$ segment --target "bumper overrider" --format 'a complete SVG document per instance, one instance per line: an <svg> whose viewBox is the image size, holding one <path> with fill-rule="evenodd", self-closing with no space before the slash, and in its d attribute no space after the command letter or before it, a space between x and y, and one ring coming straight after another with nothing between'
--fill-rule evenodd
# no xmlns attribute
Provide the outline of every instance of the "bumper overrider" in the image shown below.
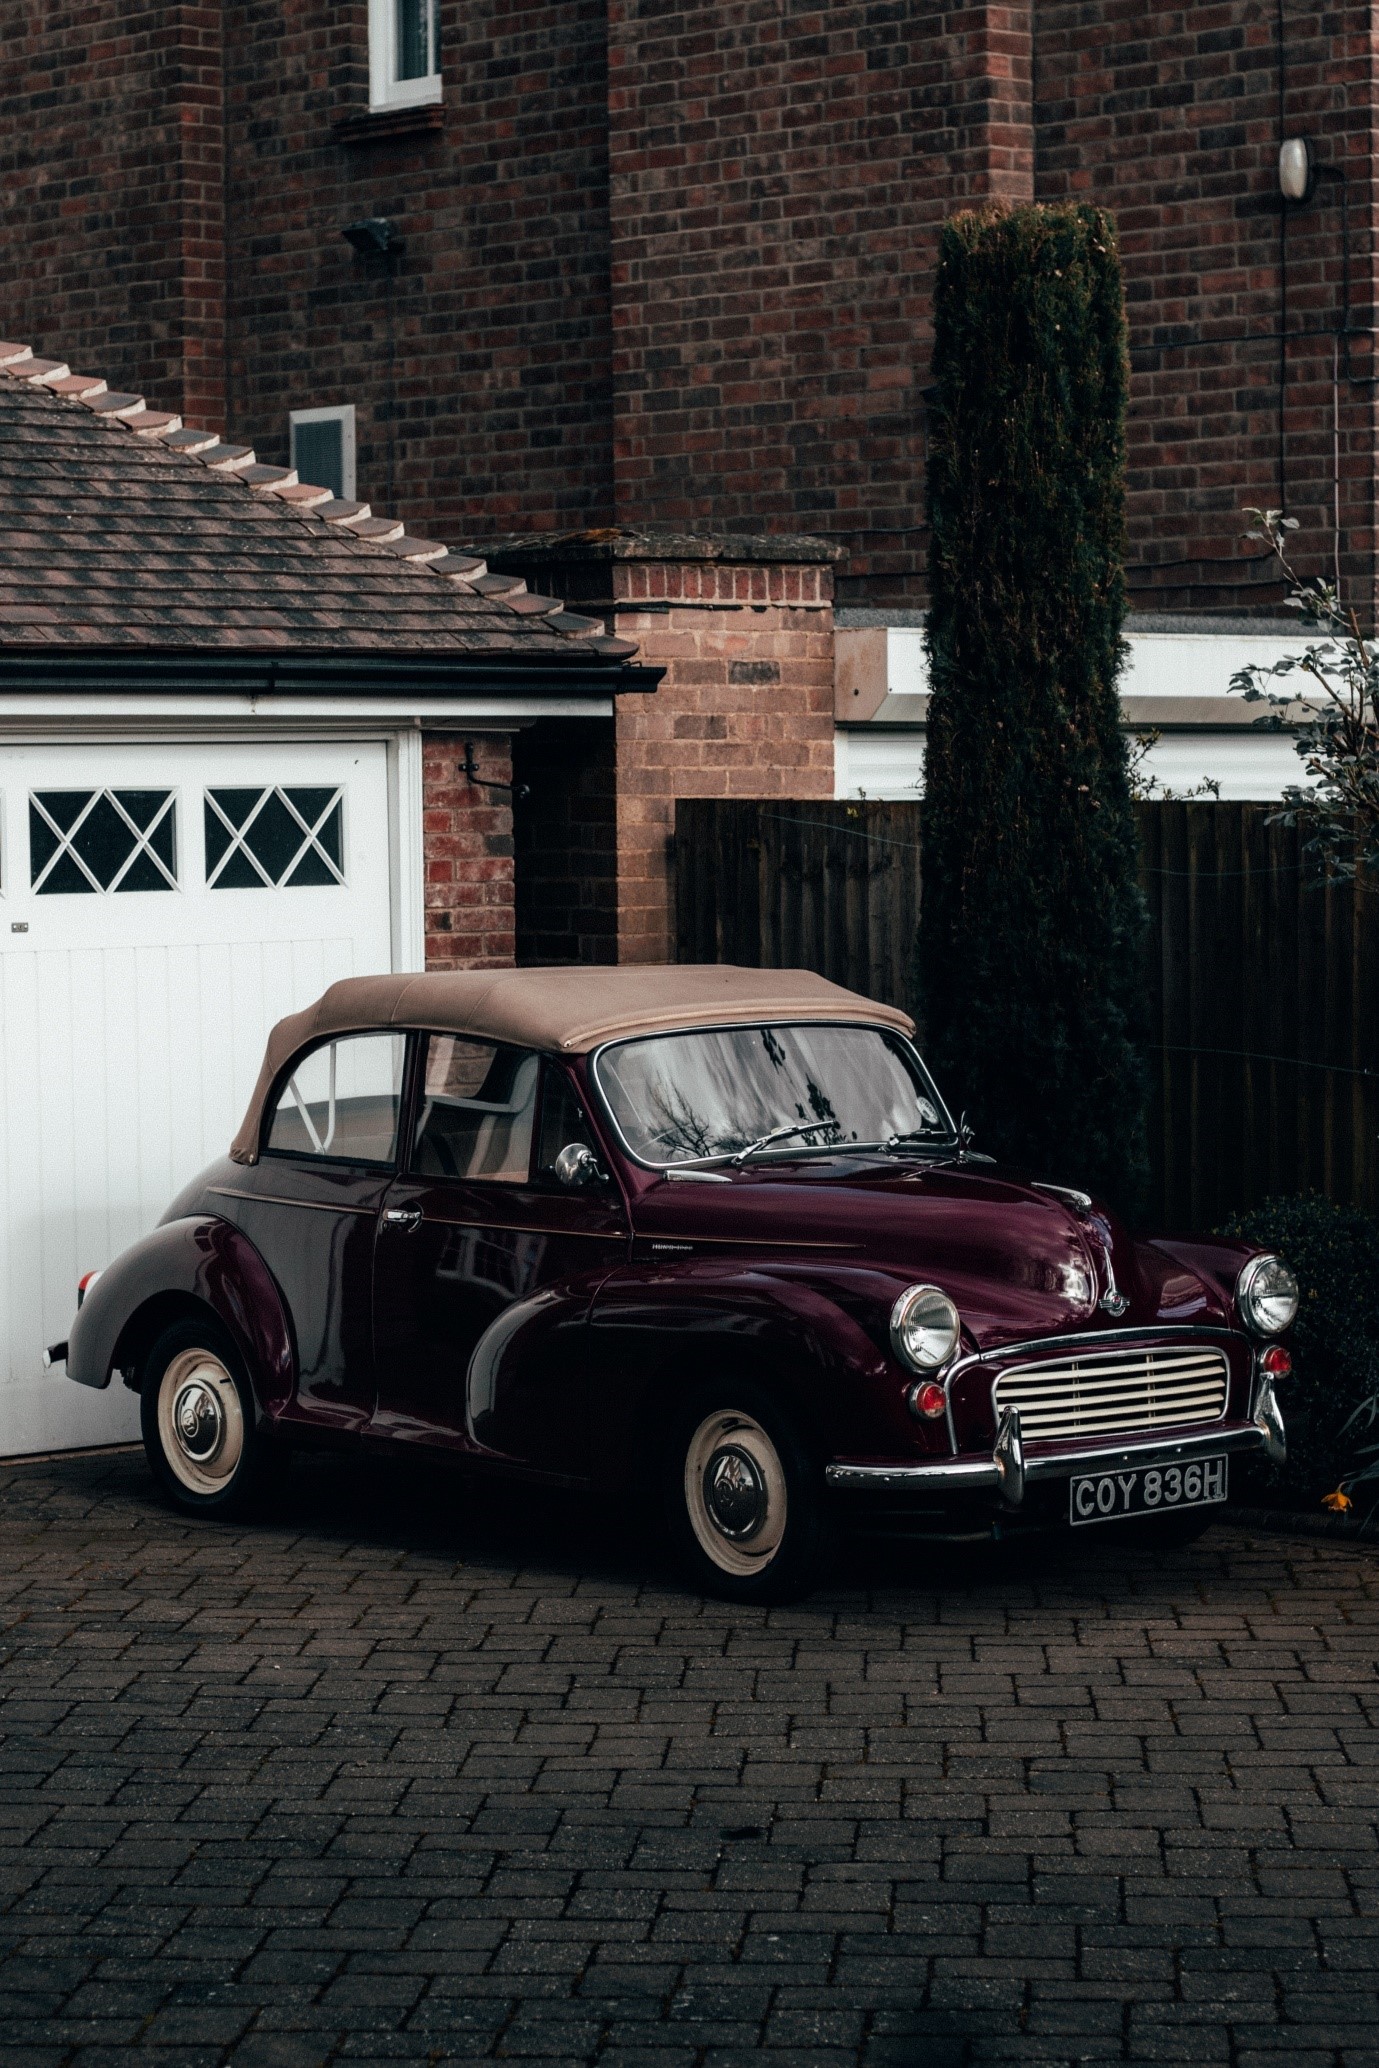
<svg viewBox="0 0 1379 2068"><path fill-rule="evenodd" d="M1281 1463L1287 1451L1284 1426L1270 1374L1261 1371L1254 1376L1252 1412L1249 1421L1223 1420L1206 1427L1128 1439L1026 1443L1022 1433L1019 1407L1001 1408L994 1446L989 1453L970 1453L913 1463L831 1462L825 1469L829 1488L852 1494L912 1495L925 1505L953 1497L994 1495L1007 1508L1020 1508L1031 1485L1071 1480L1074 1476L1162 1468L1225 1455L1249 1454Z"/></svg>

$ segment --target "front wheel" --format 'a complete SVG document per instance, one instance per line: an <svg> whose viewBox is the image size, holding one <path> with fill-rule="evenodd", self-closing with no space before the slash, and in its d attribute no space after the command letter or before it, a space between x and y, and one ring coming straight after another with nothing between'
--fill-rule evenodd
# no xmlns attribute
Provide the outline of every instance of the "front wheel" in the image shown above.
<svg viewBox="0 0 1379 2068"><path fill-rule="evenodd" d="M668 1528L680 1562L699 1590L741 1603L775 1603L797 1599L812 1588L826 1559L828 1543L819 1470L786 1414L756 1388L742 1383L701 1398L679 1418L668 1452L664 1495Z"/></svg>
<svg viewBox="0 0 1379 2068"><path fill-rule="evenodd" d="M171 1324L150 1347L141 1376L141 1429L152 1473L167 1496L185 1512L237 1517L248 1512L266 1490L276 1459L257 1431L254 1400L240 1359L228 1337L212 1320L189 1319Z"/></svg>

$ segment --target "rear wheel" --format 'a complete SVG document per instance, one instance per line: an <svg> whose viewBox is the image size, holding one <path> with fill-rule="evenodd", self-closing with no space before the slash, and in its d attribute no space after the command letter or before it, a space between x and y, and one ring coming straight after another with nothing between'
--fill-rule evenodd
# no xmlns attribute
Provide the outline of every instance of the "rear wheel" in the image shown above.
<svg viewBox="0 0 1379 2068"><path fill-rule="evenodd" d="M278 1460L257 1430L254 1401L242 1363L228 1335L212 1321L191 1318L171 1324L153 1343L145 1360L140 1385L142 1435L150 1466L163 1491L183 1511L233 1517L248 1513L265 1492Z"/></svg>
<svg viewBox="0 0 1379 2068"><path fill-rule="evenodd" d="M829 1550L819 1469L789 1417L764 1392L744 1382L700 1395L678 1420L668 1450L664 1494L667 1522L680 1563L699 1590L738 1602L780 1602L799 1598L814 1585Z"/></svg>

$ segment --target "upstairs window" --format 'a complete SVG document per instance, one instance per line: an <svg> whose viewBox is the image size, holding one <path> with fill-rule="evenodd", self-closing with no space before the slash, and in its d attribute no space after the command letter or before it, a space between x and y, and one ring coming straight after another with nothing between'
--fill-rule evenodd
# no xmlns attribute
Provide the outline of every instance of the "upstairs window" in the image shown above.
<svg viewBox="0 0 1379 2068"><path fill-rule="evenodd" d="M370 99L374 108L395 108L440 101L441 93L439 38L439 0L370 0L369 25L370 47Z"/></svg>
<svg viewBox="0 0 1379 2068"><path fill-rule="evenodd" d="M354 405L344 404L289 412L291 463L301 482L330 489L337 498L353 500L356 492L356 433Z"/></svg>

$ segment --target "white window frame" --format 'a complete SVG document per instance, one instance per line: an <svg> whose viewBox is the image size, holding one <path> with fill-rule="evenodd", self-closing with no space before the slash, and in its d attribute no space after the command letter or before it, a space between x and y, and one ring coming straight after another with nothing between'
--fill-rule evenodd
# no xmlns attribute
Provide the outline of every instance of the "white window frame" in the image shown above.
<svg viewBox="0 0 1379 2068"><path fill-rule="evenodd" d="M356 496L356 405L346 404L289 411L290 465L296 469L296 429L299 424L338 422L341 426L341 463L342 481L341 496L343 500L354 500Z"/></svg>
<svg viewBox="0 0 1379 2068"><path fill-rule="evenodd" d="M432 52L437 61L436 69L423 78L400 80L397 76L396 24L396 0L369 0L370 105L373 110L390 109L438 103L442 100L442 77L438 62L439 52Z"/></svg>

